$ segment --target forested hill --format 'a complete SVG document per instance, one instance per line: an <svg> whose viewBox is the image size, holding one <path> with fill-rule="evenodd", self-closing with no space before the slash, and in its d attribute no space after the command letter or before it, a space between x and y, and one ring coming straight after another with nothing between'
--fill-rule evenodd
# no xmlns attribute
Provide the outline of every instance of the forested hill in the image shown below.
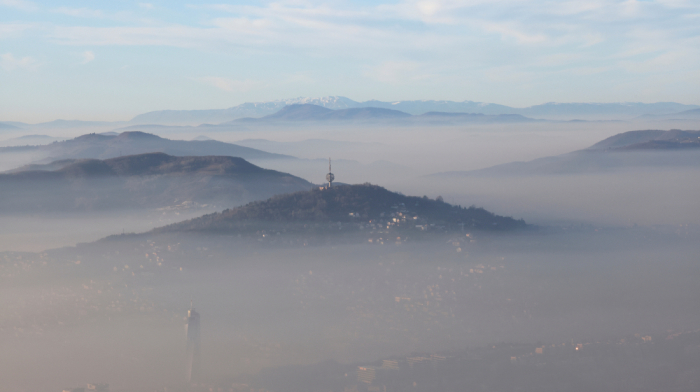
<svg viewBox="0 0 700 392"><path fill-rule="evenodd" d="M259 167L241 158L225 156L172 156L162 153L146 153L103 160L93 159L62 160L44 165L39 164L29 165L0 175L0 213L51 212L174 208L185 203L221 206L239 205L255 200L263 200L271 196L309 189L314 184L293 175Z"/></svg>
<svg viewBox="0 0 700 392"><path fill-rule="evenodd" d="M315 188L311 190L276 196L264 201L253 202L244 206L156 229L155 232L205 231L213 232L239 231L244 230L248 223L256 223L252 227L260 228L260 224L266 223L272 226L299 223L332 224L347 224L364 227L370 224L390 228L449 231L455 229L508 230L523 228L527 226L524 221L496 215L481 208L471 207L465 208L425 197L412 197L389 191L382 187L370 184L337 186L327 189Z"/></svg>

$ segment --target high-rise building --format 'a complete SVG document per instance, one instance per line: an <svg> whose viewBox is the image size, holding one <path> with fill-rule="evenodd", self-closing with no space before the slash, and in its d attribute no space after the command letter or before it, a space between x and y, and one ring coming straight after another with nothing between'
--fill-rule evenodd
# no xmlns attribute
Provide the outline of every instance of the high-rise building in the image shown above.
<svg viewBox="0 0 700 392"><path fill-rule="evenodd" d="M200 350L200 316L191 304L191 307L188 313L186 328L186 337L187 341L186 354L186 372L185 374L187 383L198 381L199 377L201 363Z"/></svg>
<svg viewBox="0 0 700 392"><path fill-rule="evenodd" d="M376 367L370 366L358 366L358 381L370 384L373 382L376 377Z"/></svg>

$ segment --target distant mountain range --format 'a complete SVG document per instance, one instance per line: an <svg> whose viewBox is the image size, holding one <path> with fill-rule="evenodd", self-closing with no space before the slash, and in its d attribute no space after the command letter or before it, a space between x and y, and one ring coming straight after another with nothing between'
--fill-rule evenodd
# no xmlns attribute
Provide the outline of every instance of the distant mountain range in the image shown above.
<svg viewBox="0 0 700 392"><path fill-rule="evenodd" d="M397 120L402 124L448 123L479 122L529 122L537 120L514 114L493 115L441 112L430 112L419 115L413 115L400 111L392 109L370 107L343 109L329 109L321 106L310 104L292 104L282 108L276 113L259 118L243 118L220 124L222 127L230 124L251 123L257 123L322 122L338 121L355 122L366 122L389 121L395 124Z"/></svg>
<svg viewBox="0 0 700 392"><path fill-rule="evenodd" d="M430 112L419 115L415 115L392 109L368 107L343 109L330 109L322 106L310 104L290 104L271 114L260 117L246 117L224 122L219 124L200 124L195 128L210 131L247 130L254 127L271 125L284 126L296 125L305 123L322 124L330 123L341 124L386 124L407 126L414 125L445 125L471 123L509 123L542 121L515 114L488 115L469 113ZM150 131L159 130L163 132L182 130L186 128L196 129L191 125L179 125L139 124L127 126L116 130L135 130Z"/></svg>
<svg viewBox="0 0 700 392"><path fill-rule="evenodd" d="M437 173L432 176L445 177L478 176L521 176L607 172L625 168L700 167L700 131L664 130L643 130L621 133L603 140L586 149L556 156L541 158L526 162L513 162L478 170Z"/></svg>
<svg viewBox="0 0 700 392"><path fill-rule="evenodd" d="M440 200L407 196L387 190L377 185L346 185L323 189L315 188L311 190L276 196L264 201L253 202L244 206L208 215L156 229L154 234L193 232L247 234L269 233L273 236L285 231L290 235L309 235L325 236L334 233L353 233L393 242L409 236L418 236L422 233L473 230L513 230L527 227L524 221L496 215L480 208L471 207L465 208L448 204Z"/></svg>
<svg viewBox="0 0 700 392"><path fill-rule="evenodd" d="M68 161L76 159L108 159L123 156L157 152L161 152L175 156L225 156L240 157L262 167L291 173L309 179L316 179L322 183L327 171L327 158L316 159L318 155L312 151L324 151L322 156L338 156L341 151L348 152L347 142L319 141L312 141L293 143L278 143L266 141L248 141L243 145L218 141L209 139L188 141L180 140L172 140L140 131L128 131L120 133L87 134L76 138L40 146L26 146L0 147L0 162L5 163L4 170L9 170L21 165L34 164L35 169L46 170L56 170L56 162ZM333 159L347 173L352 170L353 180L344 175L345 181L359 181L376 180L378 176L394 172L401 168L388 162L377 162L365 166L354 160ZM353 151L363 151L370 147L375 152L387 147L374 144L354 143L352 147ZM294 156L286 155L284 152L305 154L308 159L298 159ZM53 165L50 169L44 168L40 165ZM264 151L269 147L275 151L271 152Z"/></svg>
<svg viewBox="0 0 700 392"><path fill-rule="evenodd" d="M311 121L334 120L390 119L398 119L411 117L411 115L397 110L367 107L363 108L339 109L329 109L318 105L310 104L292 104L284 107L273 114L258 119L248 118L240 119L235 121L268 121L272 120L287 121Z"/></svg>
<svg viewBox="0 0 700 392"><path fill-rule="evenodd" d="M611 137L595 144L588 149L593 150L623 150L627 151L634 150L655 150L666 149L670 150L683 149L700 149L700 131L686 131L674 129L669 131L657 130L634 131L622 133Z"/></svg>
<svg viewBox="0 0 700 392"><path fill-rule="evenodd" d="M309 139L298 141L283 142L264 139L245 139L234 141L235 144L274 153L294 155L295 156L304 155L316 157L318 152L324 152L336 157L338 152L353 152L368 151L379 152L384 151L388 148L386 144L374 142L341 141L325 139Z"/></svg>
<svg viewBox="0 0 700 392"><path fill-rule="evenodd" d="M70 120L58 120L36 124L6 121L0 123L0 130L8 130L41 128L99 128L149 124L166 125L184 125L221 124L244 118L260 118L275 114L285 107L292 105L314 105L341 112L332 115L328 114L322 115L320 111L312 113L308 112L307 116L327 116L327 119L340 119L377 118L381 112L371 112L366 109L385 109L405 114L394 113L396 118L412 115L422 115L432 112L442 113L441 118L456 113L488 116L511 115L550 120L625 120L639 117L649 119L697 119L700 115L700 106L668 102L646 103L633 102L619 103L548 103L521 108L517 108L498 104L469 101L419 100L389 102L374 100L359 102L338 95L320 98L300 98L253 103L249 102L226 109L194 110L160 110L137 115L129 121L109 122ZM350 109L365 109L364 113L356 111L344 111ZM383 116L391 116L390 112L383 112ZM290 116L282 112L281 117ZM497 120L506 121L505 117ZM513 116L510 121L517 119Z"/></svg>
<svg viewBox="0 0 700 392"><path fill-rule="evenodd" d="M0 130L17 130L21 129L21 128L11 123L5 122L0 122Z"/></svg>
<svg viewBox="0 0 700 392"><path fill-rule="evenodd" d="M641 117L649 119L662 120L679 120L696 119L700 119L700 109L692 109L676 113L660 114L647 114Z"/></svg>
<svg viewBox="0 0 700 392"><path fill-rule="evenodd" d="M517 114L522 116L560 120L581 119L608 120L632 118L645 115L664 115L682 112L700 108L698 105L687 105L671 102L647 103L548 103L522 108L516 108L498 104L467 101L458 102L441 100L429 100L386 102L374 100L359 102L343 97L325 97L323 98L300 98L258 103L245 103L228 109L210 110L171 110L150 112L136 116L129 122L144 124L148 123L159 124L185 124L196 125L205 123L218 124L248 117L257 118L272 115L287 105L317 105L328 109L339 110L363 108L375 108L395 110L414 115L419 115L431 112L456 113L467 113L489 115Z"/></svg>
<svg viewBox="0 0 700 392"><path fill-rule="evenodd" d="M54 137L46 135L27 135L13 138L0 141L0 147L21 146L30 146L43 145L51 143L55 141L61 141L67 139L60 137Z"/></svg>
<svg viewBox="0 0 700 392"><path fill-rule="evenodd" d="M265 199L273 195L310 189L314 185L302 179L285 173L260 168L241 158L224 156L176 157L161 153L149 153L101 160L95 159L74 159L58 161L43 165L29 165L0 175L0 213L43 212L59 212L89 210L109 210L175 207L189 203L233 206L254 200Z"/></svg>
<svg viewBox="0 0 700 392"><path fill-rule="evenodd" d="M43 156L43 162L47 163L53 161L67 159L106 159L122 156L158 152L179 156L206 156L211 155L239 157L246 159L295 159L286 155L268 153L260 150L212 140L200 141L190 141L172 140L142 132L134 131L117 134L88 134L72 139L40 146L22 147L22 153L39 154ZM0 148L0 154L7 152L16 152L19 147Z"/></svg>

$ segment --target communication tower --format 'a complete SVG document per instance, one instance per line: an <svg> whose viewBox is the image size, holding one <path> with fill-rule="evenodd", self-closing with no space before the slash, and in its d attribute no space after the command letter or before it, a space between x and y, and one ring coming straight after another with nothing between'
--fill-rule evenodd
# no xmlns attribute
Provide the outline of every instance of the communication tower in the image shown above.
<svg viewBox="0 0 700 392"><path fill-rule="evenodd" d="M326 176L326 181L328 182L328 186L329 188L332 187L332 182L333 182L335 177L331 170L331 159L329 156L329 171L327 175Z"/></svg>
<svg viewBox="0 0 700 392"><path fill-rule="evenodd" d="M200 350L200 315L195 310L191 302L191 307L188 311L186 330L187 347L186 348L186 374L185 374L187 383L191 383L198 380L199 376L201 363Z"/></svg>

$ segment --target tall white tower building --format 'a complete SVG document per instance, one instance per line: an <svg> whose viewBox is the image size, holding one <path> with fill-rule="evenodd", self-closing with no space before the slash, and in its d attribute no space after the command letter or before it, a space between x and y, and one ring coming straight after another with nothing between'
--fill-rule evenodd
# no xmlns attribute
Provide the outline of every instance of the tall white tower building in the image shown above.
<svg viewBox="0 0 700 392"><path fill-rule="evenodd" d="M186 380L188 384L199 380L201 361L200 352L200 316L191 304L191 307L188 312L186 328L186 337L187 341L186 354Z"/></svg>

